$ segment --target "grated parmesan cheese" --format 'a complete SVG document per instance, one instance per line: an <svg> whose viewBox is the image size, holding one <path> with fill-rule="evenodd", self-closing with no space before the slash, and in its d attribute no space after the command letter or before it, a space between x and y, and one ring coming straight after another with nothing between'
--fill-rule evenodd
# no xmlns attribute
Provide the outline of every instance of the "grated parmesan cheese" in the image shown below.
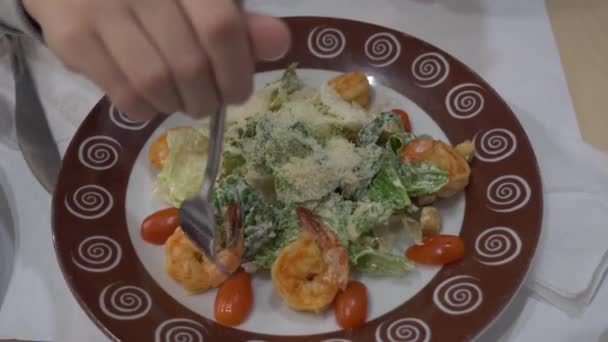
<svg viewBox="0 0 608 342"><path fill-rule="evenodd" d="M329 140L324 148L317 149L310 156L303 158L292 158L278 169L277 175L283 179L294 190L280 194L285 202L303 202L320 198L340 187L351 189L356 189L361 181L372 176L372 171L368 161L374 160L375 149L359 148L342 137L336 137Z"/></svg>

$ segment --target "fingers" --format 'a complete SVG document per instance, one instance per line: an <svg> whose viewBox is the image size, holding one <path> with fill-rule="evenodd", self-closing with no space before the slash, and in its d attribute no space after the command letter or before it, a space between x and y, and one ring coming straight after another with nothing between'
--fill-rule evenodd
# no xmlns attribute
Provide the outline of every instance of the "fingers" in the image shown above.
<svg viewBox="0 0 608 342"><path fill-rule="evenodd" d="M197 117L208 114L218 107L217 94L213 85L213 79L210 71L209 60L204 52L186 15L175 1L159 0L150 0L146 1L136 1L132 6L132 11L168 66L173 80L177 88L184 112Z"/></svg>
<svg viewBox="0 0 608 342"><path fill-rule="evenodd" d="M160 111L167 113L172 113L181 109L182 105L168 66L148 37L128 10L114 10L106 16L100 16L104 22L98 24L98 33L106 49L136 91L148 102Z"/></svg>
<svg viewBox="0 0 608 342"><path fill-rule="evenodd" d="M94 80L108 95L120 110L128 113L131 118L137 120L147 120L158 113L153 106L140 96L136 90L132 88L130 84L112 58L97 35L93 31L81 30L79 25L73 26L79 29L77 34L72 33L72 29L57 31L45 36L48 45L58 56L68 68L79 72L88 78Z"/></svg>
<svg viewBox="0 0 608 342"><path fill-rule="evenodd" d="M253 89L253 79L254 63L244 16L234 1L223 0L219 1L181 0L184 12L189 14L190 20L198 39L205 50L209 58L217 88L221 101L228 103L238 103L247 99Z"/></svg>
<svg viewBox="0 0 608 342"><path fill-rule="evenodd" d="M272 61L277 60L284 56L289 50L291 43L291 36L287 25L280 19L252 13L247 15L247 24L250 35L255 57L259 60L268 61Z"/></svg>
<svg viewBox="0 0 608 342"><path fill-rule="evenodd" d="M260 15L245 15L233 0L89 0L85 1L63 0L45 1L23 0L28 12L35 17L49 46L68 67L83 74L98 84L120 109L136 119L147 119L159 112L171 113L182 110L194 116L201 116L216 110L219 103L232 104L244 101L252 91L255 59L272 60L281 57L289 49L290 35L283 21Z"/></svg>

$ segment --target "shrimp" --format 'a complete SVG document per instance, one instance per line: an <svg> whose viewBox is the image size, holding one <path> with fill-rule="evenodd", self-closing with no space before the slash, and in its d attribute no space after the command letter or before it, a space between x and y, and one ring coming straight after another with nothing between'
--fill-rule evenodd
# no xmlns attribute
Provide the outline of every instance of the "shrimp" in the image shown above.
<svg viewBox="0 0 608 342"><path fill-rule="evenodd" d="M274 287L285 303L293 310L319 312L327 308L333 301L339 290L345 290L349 277L349 261L347 251L334 234L317 220L309 210L302 208L298 208L297 213L301 223L305 229L296 240L284 247L273 264L271 274Z"/></svg>
<svg viewBox="0 0 608 342"><path fill-rule="evenodd" d="M189 240L182 229L178 227L165 243L166 271L170 276L192 294L205 291L220 286L230 275L225 273L220 268L198 249L194 243ZM232 274L239 268L244 251L244 231L239 206L233 203L228 206L225 222L223 226L223 233L218 241L218 245L224 245L222 249L216 253L219 262Z"/></svg>
<svg viewBox="0 0 608 342"><path fill-rule="evenodd" d="M359 71L355 71L342 74L329 81L329 85L333 87L344 100L357 103L362 107L366 109L368 108L371 100L370 86L365 74Z"/></svg>
<svg viewBox="0 0 608 342"><path fill-rule="evenodd" d="M441 141L423 138L418 138L409 143L404 149L402 153L402 158L403 162L408 163L420 161L430 162L448 173L449 181L445 186L438 191L437 196L445 198L450 197L461 191L468 185L471 171L469 165L465 156L455 149ZM467 147L468 150L472 145ZM470 149L467 153L471 153Z"/></svg>

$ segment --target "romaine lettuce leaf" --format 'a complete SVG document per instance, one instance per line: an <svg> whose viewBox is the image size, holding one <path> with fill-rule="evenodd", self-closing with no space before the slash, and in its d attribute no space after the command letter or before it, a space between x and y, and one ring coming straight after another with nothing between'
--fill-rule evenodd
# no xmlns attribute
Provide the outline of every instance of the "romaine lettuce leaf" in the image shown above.
<svg viewBox="0 0 608 342"><path fill-rule="evenodd" d="M349 219L354 208L354 203L350 201L344 200L340 195L333 193L327 196L325 200L321 201L313 210L313 211L320 221L329 229L334 232L342 244L346 246L350 238L348 231Z"/></svg>
<svg viewBox="0 0 608 342"><path fill-rule="evenodd" d="M279 210L263 201L257 201L249 211L244 220L245 230L245 245L244 262L251 261L262 247L273 240L277 236L278 218Z"/></svg>
<svg viewBox="0 0 608 342"><path fill-rule="evenodd" d="M229 175L219 181L216 185L211 198L216 214L216 220L220 225L223 221L224 217L223 217L226 207L232 202L239 204L244 216L248 215L250 211L254 206L262 201L261 196L248 184L243 176L237 175Z"/></svg>
<svg viewBox="0 0 608 342"><path fill-rule="evenodd" d="M401 163L393 153L385 153L377 163L378 172L373 179L367 189L359 189L356 195L358 200L366 200L384 203L395 209L409 208L412 205L409 197L415 197L429 195L435 193L449 182L448 173L430 163L420 162L408 164Z"/></svg>
<svg viewBox="0 0 608 342"><path fill-rule="evenodd" d="M382 203L394 209L403 209L411 203L406 187L401 178L401 173L400 169L402 165L396 157L396 156L390 153L385 153L379 162L381 166L379 171L372 181L364 196L370 201Z"/></svg>
<svg viewBox="0 0 608 342"><path fill-rule="evenodd" d="M282 248L292 241L296 239L301 230L300 224L294 207L289 206L279 210L277 213L277 218L278 222L274 238L261 247L260 248L255 255L254 259L257 265L264 269L270 269L275 260Z"/></svg>
<svg viewBox="0 0 608 342"><path fill-rule="evenodd" d="M207 162L208 136L201 130L192 127L183 129L167 131L167 139L169 150L169 154L166 162L162 169L157 176L153 192L163 199L171 205L178 207L184 200L193 196L199 193Z"/></svg>
<svg viewBox="0 0 608 342"><path fill-rule="evenodd" d="M280 222L282 213L281 210L263 200L262 196L256 192L254 188L247 183L243 176L237 175L230 175L220 181L216 187L212 197L212 201L217 214L216 219L219 225L223 222L223 214L228 204L232 202L238 203L241 207L244 217L243 223L245 227L245 245L244 262L251 261L264 246L272 243L275 238L280 235Z"/></svg>
<svg viewBox="0 0 608 342"><path fill-rule="evenodd" d="M448 183L449 179L447 172L430 163L418 162L419 163L403 164L402 163L399 169L399 176L408 194L413 197L423 196L435 193L445 185Z"/></svg>
<svg viewBox="0 0 608 342"><path fill-rule="evenodd" d="M222 174L229 174L233 172L238 168L245 164L245 160L242 154L237 152L226 149L222 155Z"/></svg>
<svg viewBox="0 0 608 342"><path fill-rule="evenodd" d="M354 204L354 209L348 217L347 231L350 240L353 241L357 239L362 235L371 231L378 227L386 224L394 211L393 208L385 204L377 202L369 202L359 201Z"/></svg>
<svg viewBox="0 0 608 342"><path fill-rule="evenodd" d="M247 165L261 174L268 175L272 175L274 171L293 157L305 157L311 153L319 145L316 141L310 134L310 127L302 123L296 122L287 117L274 113L263 113L253 117L247 124L244 130L240 143L243 147L243 156Z"/></svg>
<svg viewBox="0 0 608 342"><path fill-rule="evenodd" d="M413 133L405 132L399 132L388 137L386 145L386 149L393 152L398 156L400 156L403 149L407 144L417 138Z"/></svg>
<svg viewBox="0 0 608 342"><path fill-rule="evenodd" d="M381 113L364 127L360 130L358 138L358 145L363 146L376 143L382 144L387 140L389 136L399 133L403 133L404 131L403 125L401 119L391 111Z"/></svg>
<svg viewBox="0 0 608 342"><path fill-rule="evenodd" d="M290 64L283 74L280 80L269 86L275 87L270 95L269 104L269 108L273 111L279 110L283 104L287 101L290 94L291 94L300 88L300 81L298 77L296 72L297 64Z"/></svg>
<svg viewBox="0 0 608 342"><path fill-rule="evenodd" d="M371 247L360 244L352 243L348 249L350 262L356 270L370 276L379 277L395 277L402 276L410 270L414 268L414 263L399 255L395 255L387 252L377 250Z"/></svg>

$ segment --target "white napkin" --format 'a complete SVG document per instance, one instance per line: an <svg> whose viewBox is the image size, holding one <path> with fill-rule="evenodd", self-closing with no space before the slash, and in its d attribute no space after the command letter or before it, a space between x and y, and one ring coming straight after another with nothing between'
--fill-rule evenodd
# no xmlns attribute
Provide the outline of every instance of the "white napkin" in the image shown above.
<svg viewBox="0 0 608 342"><path fill-rule="evenodd" d="M5 144L0 144L0 185L7 196L14 221L16 236L13 242L15 258L11 280L0 310L0 340L13 338L36 341L108 341L79 306L66 284L58 265L52 242L52 233L50 225L51 197L37 182L29 170L20 152L12 149ZM31 42L26 42L28 59L35 78L53 135L63 156L73 134L84 116L100 98L101 92L88 81L79 76L67 72L48 50ZM0 61L0 96L7 100L10 106L14 106L14 85L8 55L1 55Z"/></svg>
<svg viewBox="0 0 608 342"><path fill-rule="evenodd" d="M414 1L388 0L367 1L337 0L311 0L297 4L278 0L252 0L248 6L277 15L318 15L344 17L373 22L408 32L444 48L480 73L510 102L532 140L541 168L545 193L543 233L534 266L527 280L528 287L545 300L571 314L580 313L591 300L606 268L605 254L608 250L608 229L604 228L608 218L608 157L582 143L542 0L513 0L508 7L500 0L463 0L459 6L448 0ZM15 269L4 304L0 309L0 338L17 338L44 341L104 341L104 337L78 306L63 280L53 250L49 224L51 199L33 179L20 155L0 145L0 170L6 174L17 233ZM30 45L29 56L54 135L62 153L83 117L102 95L99 89L81 77L65 71L47 49ZM0 94L12 94L12 77L3 59L0 64Z"/></svg>
<svg viewBox="0 0 608 342"><path fill-rule="evenodd" d="M607 256L608 248L608 189L608 154L600 152L576 137L559 137L547 128L545 122L540 122L524 111L515 107L514 108L533 145L541 170L544 194L543 230L532 270L527 279L527 285L534 293L572 316L578 316L591 301L600 284L608 264Z"/></svg>

